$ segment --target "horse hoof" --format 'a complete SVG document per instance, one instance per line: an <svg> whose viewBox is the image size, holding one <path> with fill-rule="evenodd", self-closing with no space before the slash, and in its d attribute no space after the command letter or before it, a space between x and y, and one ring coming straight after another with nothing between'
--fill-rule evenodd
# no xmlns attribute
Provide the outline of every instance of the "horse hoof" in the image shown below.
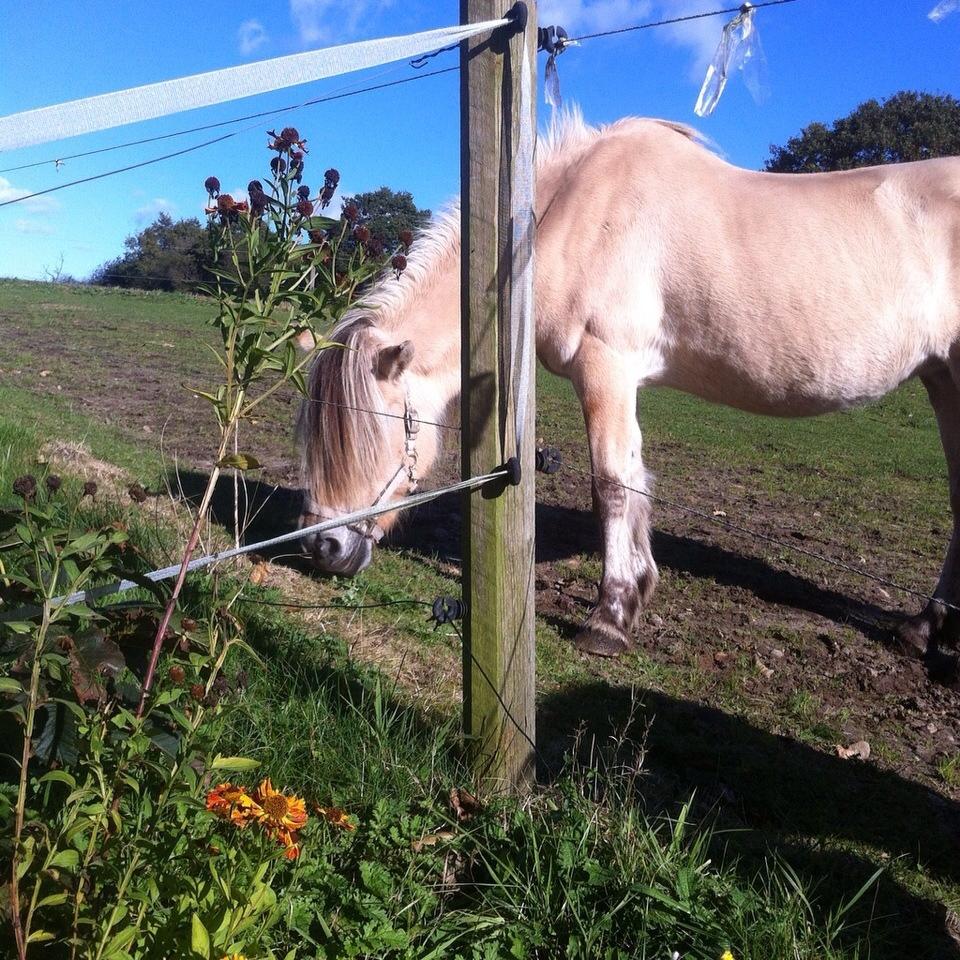
<svg viewBox="0 0 960 960"><path fill-rule="evenodd" d="M926 656L930 648L931 636L931 625L928 619L922 614L903 621L897 628L893 636L893 646L903 655L921 659Z"/></svg>
<svg viewBox="0 0 960 960"><path fill-rule="evenodd" d="M594 625L584 626L575 638L574 645L577 650L594 655L611 658L615 658L633 649L633 644L619 633Z"/></svg>

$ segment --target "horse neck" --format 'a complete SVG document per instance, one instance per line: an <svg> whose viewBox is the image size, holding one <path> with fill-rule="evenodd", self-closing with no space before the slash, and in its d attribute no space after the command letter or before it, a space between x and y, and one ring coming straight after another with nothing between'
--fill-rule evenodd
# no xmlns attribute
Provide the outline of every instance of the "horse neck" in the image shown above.
<svg viewBox="0 0 960 960"><path fill-rule="evenodd" d="M411 400L422 418L433 420L450 419L449 409L460 395L459 250L445 260L398 310L383 310L376 324L380 332L389 342L397 343L410 339L415 349L414 360L406 375Z"/></svg>

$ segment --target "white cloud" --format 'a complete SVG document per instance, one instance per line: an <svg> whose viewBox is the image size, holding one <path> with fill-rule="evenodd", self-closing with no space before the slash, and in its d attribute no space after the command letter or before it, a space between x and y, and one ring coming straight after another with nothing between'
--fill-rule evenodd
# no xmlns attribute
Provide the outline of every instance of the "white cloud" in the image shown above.
<svg viewBox="0 0 960 960"><path fill-rule="evenodd" d="M298 31L302 45L313 46L336 39L341 40L354 36L361 25L365 25L370 19L393 5L394 0L290 0L290 11L291 17Z"/></svg>
<svg viewBox="0 0 960 960"><path fill-rule="evenodd" d="M138 226L142 226L154 221L162 212L172 216L176 206L170 201L164 198L155 198L134 211L134 220Z"/></svg>
<svg viewBox="0 0 960 960"><path fill-rule="evenodd" d="M690 73L692 79L702 80L705 70L715 54L724 25L735 15L731 14L725 16L715 17L706 17L680 24L670 25L656 30L672 44L688 49L693 57L691 64ZM678 17L707 12L717 9L716 0L661 0L658 11L663 18Z"/></svg>
<svg viewBox="0 0 960 960"><path fill-rule="evenodd" d="M649 18L654 8L653 0L542 0L538 6L538 20L540 24L562 26L571 35L605 31L637 24Z"/></svg>
<svg viewBox="0 0 960 960"><path fill-rule="evenodd" d="M616 29L640 24L653 20L668 19L707 12L717 8L716 0L541 0L538 9L538 20L545 25L553 24L564 27L571 36ZM716 49L723 25L729 17L711 17L665 26L653 31L657 38L686 49L692 54L691 77L700 80Z"/></svg>
<svg viewBox="0 0 960 960"><path fill-rule="evenodd" d="M243 56L249 56L268 41L268 35L262 23L254 19L249 19L240 24L237 35L240 51Z"/></svg>
<svg viewBox="0 0 960 960"><path fill-rule="evenodd" d="M20 209L33 213L49 213L60 209L60 203L54 198L48 195L21 200ZM30 194L30 190L16 187L6 178L0 176L0 204L26 197Z"/></svg>
<svg viewBox="0 0 960 960"><path fill-rule="evenodd" d="M57 232L50 224L44 221L25 218L20 218L14 221L14 229L19 233L28 235L49 236L53 235Z"/></svg>

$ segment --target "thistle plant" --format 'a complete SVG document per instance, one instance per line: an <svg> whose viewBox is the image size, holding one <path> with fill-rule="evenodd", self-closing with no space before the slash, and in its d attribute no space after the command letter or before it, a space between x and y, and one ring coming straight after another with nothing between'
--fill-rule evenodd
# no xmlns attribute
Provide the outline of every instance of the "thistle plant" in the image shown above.
<svg viewBox="0 0 960 960"><path fill-rule="evenodd" d="M0 513L0 709L18 729L13 774L0 789L1 859L9 868L7 889L13 946L18 960L40 947L46 955L92 960L193 954L214 959L260 942L280 914L273 883L280 870L290 869L313 825L302 799L275 789L268 777L252 790L232 787L225 777L257 767L253 759L220 756L216 748L230 698L242 698L243 681L226 675L228 656L238 648L253 656L236 610L242 591L215 574L200 590L211 594L192 618L179 607L185 576L221 473L256 469L258 460L239 448L239 431L269 397L288 386L305 391L305 371L325 344L319 333L343 316L362 285L383 268L386 258L352 210L337 220L321 214L335 194L340 174L329 168L317 193L303 183L307 146L295 129L270 134L270 178L249 182L246 201L223 194L215 176L207 179L211 281L205 289L216 309L211 322L220 337L220 382L211 389L192 391L209 402L217 424L214 464L183 553L178 579L170 595L136 574L149 568L120 519L103 519L94 481L64 483L57 477L24 475L13 484L20 506ZM91 587L133 577L150 598L101 610L69 599ZM316 807L316 819L351 829L343 811ZM149 496L136 482L127 490L134 506ZM229 833L217 832L220 816L239 828Z"/></svg>
<svg viewBox="0 0 960 960"><path fill-rule="evenodd" d="M317 352L329 346L318 333L339 320L352 303L359 288L383 268L386 254L358 221L359 211L347 208L338 221L317 213L329 206L339 183L339 172L332 168L325 171L323 187L315 193L304 182L307 147L295 127L269 133L270 179L249 181L246 202L222 192L219 179L212 176L205 180L212 281L205 289L218 306L212 322L220 337L222 349L217 355L223 377L214 391L192 391L211 404L219 430L216 457L183 554L181 570L158 628L138 710L141 715L152 685L157 659L218 481L223 470L249 471L260 466L255 455L239 450L239 429L271 395L289 385L306 394L305 375ZM391 263L398 276L407 261L396 251ZM297 350L305 338L313 344L308 350Z"/></svg>

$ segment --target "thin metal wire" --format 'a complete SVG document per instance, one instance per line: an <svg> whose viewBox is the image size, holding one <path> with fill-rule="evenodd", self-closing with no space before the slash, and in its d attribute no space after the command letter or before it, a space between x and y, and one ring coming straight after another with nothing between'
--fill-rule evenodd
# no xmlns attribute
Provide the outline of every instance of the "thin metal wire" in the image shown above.
<svg viewBox="0 0 960 960"><path fill-rule="evenodd" d="M757 539L835 567L858 576L930 602L938 603L951 610L960 611L960 607L941 598L902 585L889 579L858 568L849 563L819 554L813 551L735 523L727 519L712 515L672 500L627 485L615 480L568 464L569 469L576 473L638 494L658 503L724 527L742 536Z"/></svg>
<svg viewBox="0 0 960 960"><path fill-rule="evenodd" d="M311 106L329 102L371 91L409 82L409 80L424 78L454 71L460 67L454 67L354 90L332 94L296 104L233 118L223 121L205 124L169 133L116 144L96 149L0 169L0 174L49 165L96 155L130 147L148 144L247 121L281 114ZM396 71L396 66L380 74Z"/></svg>
<svg viewBox="0 0 960 960"><path fill-rule="evenodd" d="M147 166L190 153L237 136L254 128L251 126L160 156L112 170L67 182L6 201L0 202L0 208L12 204L21 202L70 187L98 180ZM371 86L357 90L307 102L299 106L306 106L349 97L459 70L458 66L416 75L393 81ZM282 110L298 109L298 107L289 107ZM269 111L273 113L282 111Z"/></svg>
<svg viewBox="0 0 960 960"><path fill-rule="evenodd" d="M499 691L473 653L465 642L462 634L455 621L450 620L449 624L455 631L460 641L462 649L469 655L473 663L494 694L504 712L514 727L523 737L531 747L535 755L545 768L547 765L535 742L518 722L503 699Z"/></svg>
<svg viewBox="0 0 960 960"><path fill-rule="evenodd" d="M570 38L564 42L570 43L631 32L718 16L728 14L741 12L742 4L734 7L660 20L612 30L582 35ZM751 3L750 6L755 9L797 2L797 0L766 0L766 2Z"/></svg>
<svg viewBox="0 0 960 960"><path fill-rule="evenodd" d="M302 398L307 402L328 405L392 419L406 420L408 418L403 415L390 413L383 411L377 411L328 400L323 400L312 398ZM453 425L417 418L409 417L410 420L419 424L429 425L448 430L458 431L462 430L460 426Z"/></svg>

